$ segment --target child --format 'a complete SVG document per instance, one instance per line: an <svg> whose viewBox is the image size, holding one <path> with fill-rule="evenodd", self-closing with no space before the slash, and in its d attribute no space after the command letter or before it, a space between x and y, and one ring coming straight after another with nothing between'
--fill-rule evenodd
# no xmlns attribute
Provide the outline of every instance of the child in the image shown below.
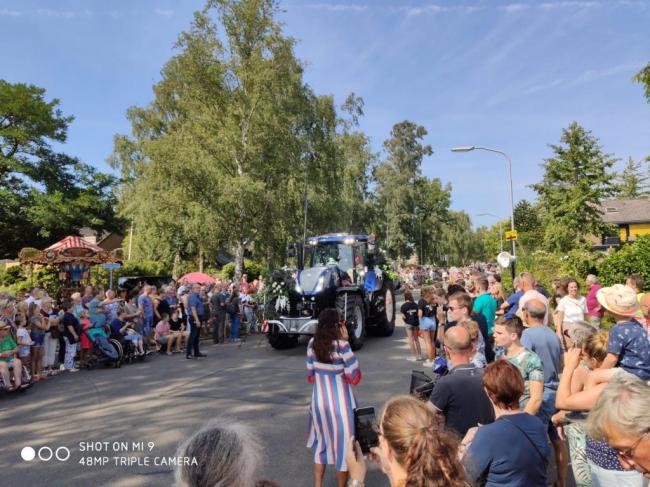
<svg viewBox="0 0 650 487"><path fill-rule="evenodd" d="M43 374L41 370L44 350L45 331L47 327L47 325L39 314L36 314L30 317L31 339L33 343L31 353L32 362L31 367L33 381L36 382L47 379L46 374Z"/></svg>
<svg viewBox="0 0 650 487"><path fill-rule="evenodd" d="M171 332L168 314L163 312L162 318L155 328L155 338L154 336L157 351L161 352L161 346L166 346L166 351L167 355L172 355L171 349L178 339L179 335Z"/></svg>
<svg viewBox="0 0 650 487"><path fill-rule="evenodd" d="M93 328L92 322L89 319L87 310L83 309L80 313L80 320L82 328L82 333L80 337L80 366L82 367L87 366L91 358L92 354L92 350L93 346L91 341L87 334L87 331Z"/></svg>
<svg viewBox="0 0 650 487"><path fill-rule="evenodd" d="M17 319L18 330L17 331L17 341L19 348L18 356L21 362L29 368L31 368L31 346L34 343L30 335L30 331L27 325L26 317L20 316Z"/></svg>

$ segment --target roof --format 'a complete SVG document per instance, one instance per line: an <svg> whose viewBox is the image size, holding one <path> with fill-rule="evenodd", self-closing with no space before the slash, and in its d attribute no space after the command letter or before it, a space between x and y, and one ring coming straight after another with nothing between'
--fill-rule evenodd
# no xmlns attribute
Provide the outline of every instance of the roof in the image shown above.
<svg viewBox="0 0 650 487"><path fill-rule="evenodd" d="M650 223L650 197L641 197L643 198L612 200L603 201L601 205L603 213L603 221L607 223L616 224L645 223Z"/></svg>
<svg viewBox="0 0 650 487"><path fill-rule="evenodd" d="M64 249L73 248L83 248L90 249L96 252L100 252L104 250L99 246L89 242L82 237L76 236L69 236L56 243L50 246L46 250L51 250L60 251Z"/></svg>

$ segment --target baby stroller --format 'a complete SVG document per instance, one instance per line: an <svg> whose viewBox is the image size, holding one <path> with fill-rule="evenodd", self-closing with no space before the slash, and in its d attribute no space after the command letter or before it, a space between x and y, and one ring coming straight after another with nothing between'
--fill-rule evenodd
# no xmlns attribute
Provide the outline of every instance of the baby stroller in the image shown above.
<svg viewBox="0 0 650 487"><path fill-rule="evenodd" d="M22 367L21 386L17 389L13 392L23 392L32 385L32 377L29 368L23 364ZM5 384L3 379L0 374L0 391L7 391L9 387L13 387L13 376L11 384ZM9 366L10 374L13 370L13 365Z"/></svg>
<svg viewBox="0 0 650 487"><path fill-rule="evenodd" d="M88 331L88 336L92 342L95 352L95 357L91 359L88 365L88 368L93 368L98 365L103 364L111 365L116 368L120 368L124 354L123 348L120 342L113 338L109 338L103 330L95 328Z"/></svg>
<svg viewBox="0 0 650 487"><path fill-rule="evenodd" d="M443 357L437 356L432 367L433 377L431 377L423 372L418 370L413 370L411 374L411 378L409 390L409 394L423 401L427 401L429 398L438 380L449 372L446 360Z"/></svg>

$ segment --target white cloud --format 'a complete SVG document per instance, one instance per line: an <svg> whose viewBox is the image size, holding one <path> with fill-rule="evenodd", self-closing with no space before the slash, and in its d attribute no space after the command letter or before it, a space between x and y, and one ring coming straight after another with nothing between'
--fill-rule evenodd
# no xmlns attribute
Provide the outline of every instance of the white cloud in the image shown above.
<svg viewBox="0 0 650 487"><path fill-rule="evenodd" d="M0 9L0 16L11 16L16 17L21 15L21 12L7 9Z"/></svg>
<svg viewBox="0 0 650 487"><path fill-rule="evenodd" d="M520 12L526 10L528 10L531 6L527 4L519 3L512 3L514 4L509 4L499 7L502 9L507 13L513 13Z"/></svg>
<svg viewBox="0 0 650 487"><path fill-rule="evenodd" d="M307 4L303 6L308 9L325 11L332 12L363 12L369 9L368 5L354 4L338 4L318 3L313 4Z"/></svg>
<svg viewBox="0 0 650 487"><path fill-rule="evenodd" d="M580 8L584 9L587 8L591 8L600 6L597 2L587 1L560 1L558 2L547 2L541 3L537 5L540 9L547 10L559 9L574 8Z"/></svg>
<svg viewBox="0 0 650 487"><path fill-rule="evenodd" d="M55 17L69 19L80 17L89 17L93 16L93 12L90 10L77 11L65 10L43 9L36 10L37 15L51 17Z"/></svg>
<svg viewBox="0 0 650 487"><path fill-rule="evenodd" d="M623 64L602 69L592 69L584 72L572 80L571 84L574 85L586 83L625 72L635 72L641 69L644 65L643 61L638 63L633 63Z"/></svg>
<svg viewBox="0 0 650 487"><path fill-rule="evenodd" d="M538 92L548 90L560 85L563 83L563 80L558 78L549 82L534 85L524 90L523 93L527 95L533 94Z"/></svg>
<svg viewBox="0 0 650 487"><path fill-rule="evenodd" d="M170 9L166 9L154 8L154 13L158 15L166 18L170 18L174 15L174 11Z"/></svg>

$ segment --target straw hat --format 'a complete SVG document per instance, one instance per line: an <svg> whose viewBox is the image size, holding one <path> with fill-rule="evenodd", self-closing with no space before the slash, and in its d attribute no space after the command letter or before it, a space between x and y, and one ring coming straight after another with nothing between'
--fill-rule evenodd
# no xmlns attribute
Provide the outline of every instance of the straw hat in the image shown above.
<svg viewBox="0 0 650 487"><path fill-rule="evenodd" d="M77 300L81 298L81 293L79 292L74 292L76 293L72 293L70 297L73 300Z"/></svg>
<svg viewBox="0 0 650 487"><path fill-rule="evenodd" d="M617 315L624 316L635 316L640 308L635 292L632 289L620 284L616 284L610 287L604 287L597 291L597 300L605 309Z"/></svg>

